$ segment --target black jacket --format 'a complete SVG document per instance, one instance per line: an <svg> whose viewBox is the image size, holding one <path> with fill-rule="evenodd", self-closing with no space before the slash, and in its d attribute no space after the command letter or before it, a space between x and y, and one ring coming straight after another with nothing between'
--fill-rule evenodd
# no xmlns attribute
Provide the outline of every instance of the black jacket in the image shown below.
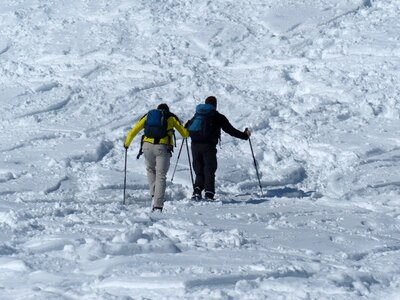
<svg viewBox="0 0 400 300"><path fill-rule="evenodd" d="M248 135L244 132L240 131L233 127L227 118L222 114L217 111L216 111L212 121L212 133L208 141L202 142L193 142L192 140L192 144L199 143L205 143L217 145L221 135L221 129L228 134L234 137L245 140L248 140Z"/></svg>

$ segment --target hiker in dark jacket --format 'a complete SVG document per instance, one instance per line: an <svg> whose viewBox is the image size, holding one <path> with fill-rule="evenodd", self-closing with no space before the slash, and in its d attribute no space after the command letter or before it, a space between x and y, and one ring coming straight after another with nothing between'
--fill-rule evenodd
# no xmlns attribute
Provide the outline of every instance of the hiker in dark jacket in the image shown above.
<svg viewBox="0 0 400 300"><path fill-rule="evenodd" d="M247 129L242 132L233 127L225 116L216 110L217 104L217 100L215 96L206 97L205 104L199 104L196 108L196 114L185 126L189 129L191 140L191 146L193 161L193 168L196 176L194 185L194 189L192 199L197 200L202 199L202 191L204 190L204 195L207 200L211 200L214 199L215 191L215 175L217 168L217 145L220 139L221 133L221 129L225 132L234 137L245 140L249 139L251 132ZM193 132L196 122L201 123L196 120L196 115L200 114L200 109L209 110L211 115L204 123L208 123L203 127L210 127L207 129L202 129L203 134L197 134Z"/></svg>
<svg viewBox="0 0 400 300"><path fill-rule="evenodd" d="M164 203L164 199L166 187L166 178L170 163L171 154L174 144L173 131L174 127L185 139L189 134L186 128L182 125L177 116L170 112L168 105L163 103L163 104L158 105L157 110L164 112L167 119L165 123L164 130L166 130L164 137L158 138L152 137L150 133L156 131L159 129L148 130L146 135L146 131L149 117L151 111L141 118L138 122L129 132L124 143L124 147L127 149L136 135L143 129L145 130L145 134L142 139L142 150L145 157L147 174L149 185L150 193L152 197L152 211L162 211ZM141 150L138 156L140 156Z"/></svg>

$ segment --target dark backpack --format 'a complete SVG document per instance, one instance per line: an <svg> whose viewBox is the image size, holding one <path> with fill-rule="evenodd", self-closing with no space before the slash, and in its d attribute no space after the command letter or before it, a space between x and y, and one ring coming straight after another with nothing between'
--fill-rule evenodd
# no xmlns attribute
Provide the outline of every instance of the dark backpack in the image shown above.
<svg viewBox="0 0 400 300"><path fill-rule="evenodd" d="M145 136L150 138L154 138L156 142L163 138L167 136L168 132L167 127L168 127L167 123L169 115L168 111L164 110L156 109L152 109L154 110L150 110L147 114L147 119L144 126L144 134Z"/></svg>
<svg viewBox="0 0 400 300"><path fill-rule="evenodd" d="M199 142L203 142L210 141L213 137L213 131L214 127L213 125L214 117L216 113L216 109L213 105L209 104L198 104L196 107L196 112L194 116L191 120L189 124L188 129L192 141Z"/></svg>

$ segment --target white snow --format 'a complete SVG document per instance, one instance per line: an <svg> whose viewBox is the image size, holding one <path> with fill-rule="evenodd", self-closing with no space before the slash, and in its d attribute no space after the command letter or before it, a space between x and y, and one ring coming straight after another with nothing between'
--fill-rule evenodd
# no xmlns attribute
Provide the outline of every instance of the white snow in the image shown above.
<svg viewBox="0 0 400 300"><path fill-rule="evenodd" d="M0 299L400 299L400 39L399 0L299 0L207 1L179 0L167 1L87 0L83 1L2 0L0 8ZM168 182L165 214L151 214L144 159L136 160L140 137L136 137L128 153L127 205L122 205L124 166L123 140L131 127L141 116L161 102L165 102L184 122L192 116L196 105L210 95L218 97L218 109L227 116L236 128L252 128L252 141L264 192L261 196L249 143L224 134L218 151L217 202L191 202L191 175L185 146L173 182ZM182 140L179 135L169 174L170 179Z"/></svg>

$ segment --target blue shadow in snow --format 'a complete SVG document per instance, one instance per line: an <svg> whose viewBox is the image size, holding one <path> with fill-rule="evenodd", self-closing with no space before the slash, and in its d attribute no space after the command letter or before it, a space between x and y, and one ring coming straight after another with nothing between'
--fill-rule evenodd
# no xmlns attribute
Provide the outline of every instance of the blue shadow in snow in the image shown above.
<svg viewBox="0 0 400 300"><path fill-rule="evenodd" d="M272 200L269 198L300 198L311 197L314 191L310 191L306 192L299 189L287 187L282 188L271 189L262 195L258 195L247 193L242 194L235 196L239 198L238 200L234 199L228 199L220 201L224 204L238 204L242 203L251 204L258 204Z"/></svg>
<svg viewBox="0 0 400 300"><path fill-rule="evenodd" d="M298 198L311 197L313 191L304 192L304 191L298 189L286 187L283 188L275 189L268 190L265 196L268 197L276 197L280 198L284 197L291 198Z"/></svg>

